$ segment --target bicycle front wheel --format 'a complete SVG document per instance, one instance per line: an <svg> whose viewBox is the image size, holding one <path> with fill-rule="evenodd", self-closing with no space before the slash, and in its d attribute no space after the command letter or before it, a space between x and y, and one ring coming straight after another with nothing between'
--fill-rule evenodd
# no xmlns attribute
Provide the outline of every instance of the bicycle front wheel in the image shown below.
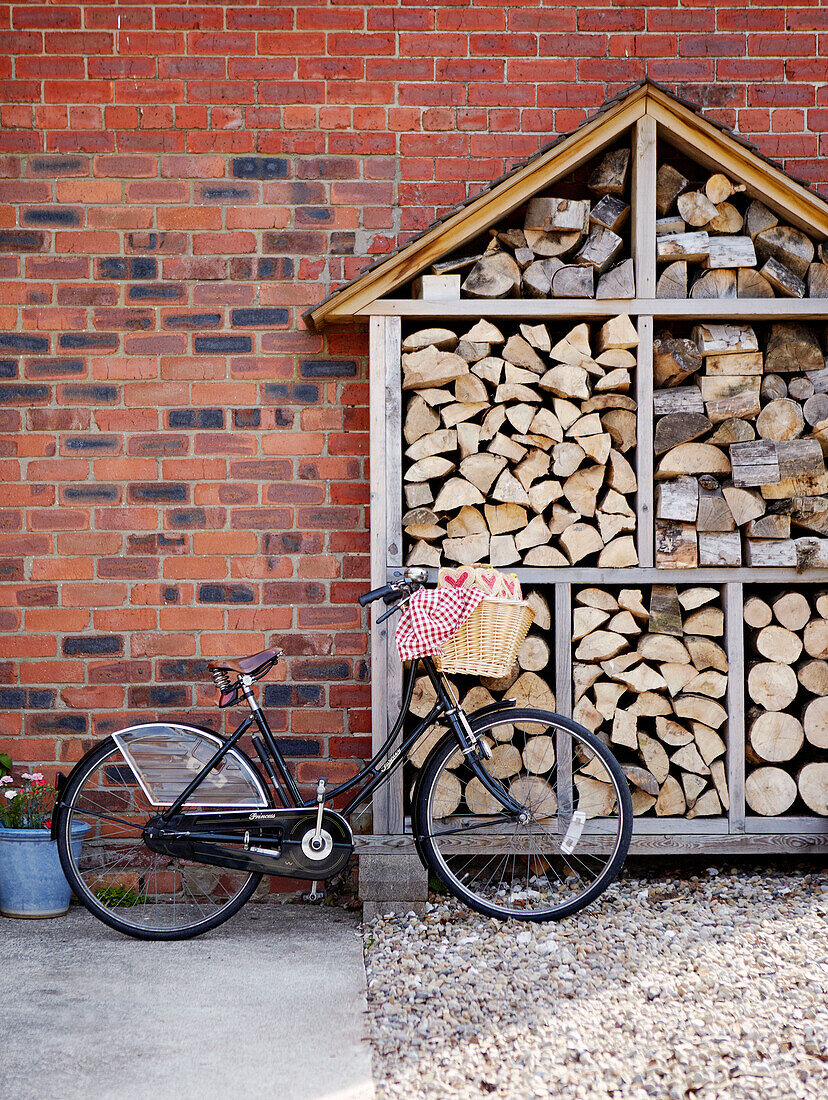
<svg viewBox="0 0 828 1100"><path fill-rule="evenodd" d="M58 827L58 848L63 870L76 896L93 915L116 930L139 939L170 940L188 938L206 932L232 917L246 903L263 876L258 873L197 863L151 851L143 841L142 829L159 811L148 800L114 740L108 737L76 766L64 791ZM72 826L79 824L90 826L78 859L71 843ZM251 777L268 806L273 804L263 783Z"/></svg>
<svg viewBox="0 0 828 1100"><path fill-rule="evenodd" d="M483 783L451 733L436 746L423 768L416 793L414 830L419 852L431 871L455 896L479 912L496 918L541 921L560 919L590 904L614 880L626 857L632 830L632 805L627 782L614 756L594 735L576 723L552 712L506 708L471 722L475 732L490 749L491 758L475 762L491 782ZM520 814L507 803L521 807Z"/></svg>

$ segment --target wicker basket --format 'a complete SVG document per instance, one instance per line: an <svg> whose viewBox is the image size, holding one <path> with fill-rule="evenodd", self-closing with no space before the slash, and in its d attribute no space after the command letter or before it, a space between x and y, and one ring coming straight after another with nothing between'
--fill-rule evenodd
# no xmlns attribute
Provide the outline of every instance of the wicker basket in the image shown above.
<svg viewBox="0 0 828 1100"><path fill-rule="evenodd" d="M484 598L456 633L443 644L441 653L434 654L435 667L445 673L492 677L504 676L511 672L519 649L536 614L526 601Z"/></svg>

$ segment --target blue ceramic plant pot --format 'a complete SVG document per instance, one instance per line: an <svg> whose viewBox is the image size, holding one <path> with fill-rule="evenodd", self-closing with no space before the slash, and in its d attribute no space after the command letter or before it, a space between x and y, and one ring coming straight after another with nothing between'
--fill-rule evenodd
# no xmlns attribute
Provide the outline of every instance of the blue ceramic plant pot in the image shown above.
<svg viewBox="0 0 828 1100"><path fill-rule="evenodd" d="M63 915L68 911L71 895L71 889L65 877L60 863L56 841L51 841L49 829L11 829L0 826L0 913L5 916L23 918L45 918ZM90 830L90 824L78 823L72 825L72 845L75 858L79 858L83 838Z"/></svg>

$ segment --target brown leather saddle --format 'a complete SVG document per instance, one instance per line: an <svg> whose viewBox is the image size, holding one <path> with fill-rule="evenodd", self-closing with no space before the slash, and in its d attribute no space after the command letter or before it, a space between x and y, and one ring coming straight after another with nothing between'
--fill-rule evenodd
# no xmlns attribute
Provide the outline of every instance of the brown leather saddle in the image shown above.
<svg viewBox="0 0 828 1100"><path fill-rule="evenodd" d="M221 658L208 663L209 672L218 671L230 671L242 675L247 675L257 679L268 671L284 653L280 648L270 648L247 657L237 658Z"/></svg>

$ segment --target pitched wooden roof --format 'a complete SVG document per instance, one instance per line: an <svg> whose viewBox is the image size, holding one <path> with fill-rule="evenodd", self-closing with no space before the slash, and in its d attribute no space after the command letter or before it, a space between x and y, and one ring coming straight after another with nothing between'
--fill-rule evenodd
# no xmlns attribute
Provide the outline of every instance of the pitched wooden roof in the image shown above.
<svg viewBox="0 0 828 1100"><path fill-rule="evenodd" d="M644 81L619 94L572 132L562 136L494 182L481 193L454 208L413 239L378 260L355 279L343 285L304 315L307 325L314 330L330 322L343 322L368 313L371 302L387 296L435 263L510 214L534 194L567 175L615 141L645 115L654 117L659 133L711 171L723 171L740 182L788 222L822 238L828 238L828 203L807 185L786 174L778 164L758 152L754 146L719 123L707 119L696 108L651 81Z"/></svg>

